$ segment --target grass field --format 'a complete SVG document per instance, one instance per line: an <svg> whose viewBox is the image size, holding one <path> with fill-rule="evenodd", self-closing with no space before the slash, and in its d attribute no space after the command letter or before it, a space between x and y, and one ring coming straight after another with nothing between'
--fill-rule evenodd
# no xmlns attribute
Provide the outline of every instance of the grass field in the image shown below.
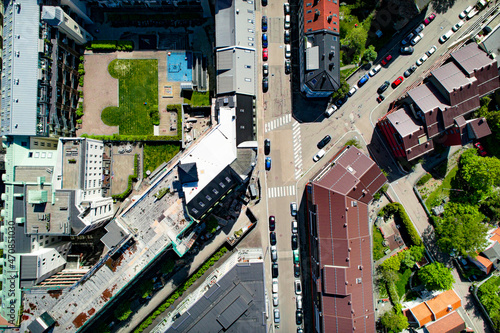
<svg viewBox="0 0 500 333"><path fill-rule="evenodd" d="M115 59L109 64L108 69L111 76L119 80L119 107L109 107L104 109L101 114L101 118L104 123L110 126L119 126L119 135L153 135L153 124L150 115L150 111L154 109L158 109L158 63L156 59Z"/></svg>
<svg viewBox="0 0 500 333"><path fill-rule="evenodd" d="M439 205L442 199L449 196L451 185L452 180L455 176L458 170L458 166L455 166L446 176L443 181L441 185L435 190L431 193L425 202L428 209L430 209L435 206Z"/></svg>
<svg viewBox="0 0 500 333"><path fill-rule="evenodd" d="M180 149L179 145L166 144L158 143L148 143L144 145L143 149L144 155L144 177L146 177L146 171L148 170L153 171L164 162L168 162L178 153Z"/></svg>
<svg viewBox="0 0 500 333"><path fill-rule="evenodd" d="M183 90L184 103L189 104L192 106L196 107L205 106L210 106L210 95L208 91L204 93L199 92L195 91L191 92L184 92Z"/></svg>
<svg viewBox="0 0 500 333"><path fill-rule="evenodd" d="M373 258L375 261L381 259L385 255L384 251L389 248L382 245L383 239L384 241L383 236L379 229L377 227L373 226Z"/></svg>
<svg viewBox="0 0 500 333"><path fill-rule="evenodd" d="M397 292L399 297L401 298L409 287L408 285L410 276L412 272L411 269L406 269L403 273L399 272L398 271L399 280L395 283Z"/></svg>

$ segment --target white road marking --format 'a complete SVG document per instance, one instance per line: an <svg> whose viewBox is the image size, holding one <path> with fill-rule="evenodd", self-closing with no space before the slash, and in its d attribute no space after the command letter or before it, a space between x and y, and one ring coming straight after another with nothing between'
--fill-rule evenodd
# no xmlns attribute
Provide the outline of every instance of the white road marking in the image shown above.
<svg viewBox="0 0 500 333"><path fill-rule="evenodd" d="M292 119L291 114L288 114L281 117L268 122L265 125L265 131L266 133L273 130L278 128L292 121Z"/></svg>

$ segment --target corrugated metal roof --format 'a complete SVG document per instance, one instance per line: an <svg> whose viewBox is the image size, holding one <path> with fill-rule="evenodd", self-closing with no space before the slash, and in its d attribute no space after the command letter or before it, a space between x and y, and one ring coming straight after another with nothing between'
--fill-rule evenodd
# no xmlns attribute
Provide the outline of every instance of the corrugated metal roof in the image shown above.
<svg viewBox="0 0 500 333"><path fill-rule="evenodd" d="M426 83L409 91L408 94L409 96L422 112L428 112L438 108L444 111L449 105L444 98L434 86L430 83Z"/></svg>
<svg viewBox="0 0 500 333"><path fill-rule="evenodd" d="M472 82L476 80L475 78L471 79L466 77L462 71L458 67L455 63L451 62L442 66L431 72L431 73L443 87L446 91L451 92L454 90L472 83Z"/></svg>
<svg viewBox="0 0 500 333"><path fill-rule="evenodd" d="M255 4L253 1L235 0L218 0L216 3L215 18L216 38L215 42L216 48L222 48L232 46L249 47L255 49L256 43L255 36L255 31L256 27L255 22Z"/></svg>
<svg viewBox="0 0 500 333"><path fill-rule="evenodd" d="M22 255L21 258L21 279L26 280L35 280L37 277L37 256L35 255Z"/></svg>
<svg viewBox="0 0 500 333"><path fill-rule="evenodd" d="M2 69L6 76L2 79L2 110L4 114L2 118L2 135L36 135L37 113L38 65L38 52L40 9L36 0L20 0L8 4L4 19L4 39L3 60L5 64ZM12 34L6 32L12 27Z"/></svg>
<svg viewBox="0 0 500 333"><path fill-rule="evenodd" d="M495 60L490 59L485 52L480 49L477 44L472 43L463 47L457 51L451 54L452 58L469 74L473 74L474 70L479 69L493 63Z"/></svg>

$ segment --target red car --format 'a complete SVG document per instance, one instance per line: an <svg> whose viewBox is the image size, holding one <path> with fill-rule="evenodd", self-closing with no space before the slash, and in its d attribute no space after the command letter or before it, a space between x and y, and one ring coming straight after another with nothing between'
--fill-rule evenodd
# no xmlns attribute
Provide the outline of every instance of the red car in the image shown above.
<svg viewBox="0 0 500 333"><path fill-rule="evenodd" d="M378 96L376 100L377 100L378 103L381 103L384 99L385 101L385 96L381 94L381 95Z"/></svg>
<svg viewBox="0 0 500 333"><path fill-rule="evenodd" d="M476 142L474 145L477 149L480 156L484 156L483 157L487 155L487 153L484 149L480 142Z"/></svg>
<svg viewBox="0 0 500 333"><path fill-rule="evenodd" d="M392 55L388 55L388 56L384 58L381 62L382 65L384 66L388 64L392 59Z"/></svg>
<svg viewBox="0 0 500 333"><path fill-rule="evenodd" d="M268 60L268 50L269 49L265 48L263 50L263 60L266 61Z"/></svg>
<svg viewBox="0 0 500 333"><path fill-rule="evenodd" d="M398 87L403 81L405 79L401 76L399 77L397 77L399 78L395 80L392 84L392 88L396 89L394 88Z"/></svg>
<svg viewBox="0 0 500 333"><path fill-rule="evenodd" d="M431 13L429 17L428 17L424 20L424 24L427 25L429 24L435 19L436 15L435 13Z"/></svg>

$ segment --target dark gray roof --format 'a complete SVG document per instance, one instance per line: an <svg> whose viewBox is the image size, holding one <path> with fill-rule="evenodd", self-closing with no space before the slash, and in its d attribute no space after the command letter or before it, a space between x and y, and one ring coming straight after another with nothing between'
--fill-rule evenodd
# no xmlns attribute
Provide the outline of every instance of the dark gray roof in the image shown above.
<svg viewBox="0 0 500 333"><path fill-rule="evenodd" d="M434 110L435 108L439 108L444 111L449 105L445 99L435 86L431 83L426 83L408 91L409 96L422 112L428 112Z"/></svg>
<svg viewBox="0 0 500 333"><path fill-rule="evenodd" d="M28 325L28 330L32 333L42 333L47 331L55 324L55 320L46 312L45 312L37 318ZM46 328L45 327L41 325L44 324Z"/></svg>
<svg viewBox="0 0 500 333"><path fill-rule="evenodd" d="M118 245L123 238L127 237L127 235L123 230L117 223L115 219L114 219L106 225L105 229L107 232L101 239L101 240L105 245L107 248L111 249Z"/></svg>
<svg viewBox="0 0 500 333"><path fill-rule="evenodd" d="M309 52L309 57L319 57L316 59L306 59L306 63L316 69L310 71L306 71L305 76L305 83L312 91L334 91L338 89L340 85L340 47L339 36L327 31L323 31L307 35L308 42L312 43L314 47L318 47L317 52Z"/></svg>
<svg viewBox="0 0 500 333"><path fill-rule="evenodd" d="M467 73L472 74L476 70L486 66L493 63L495 60L490 59L485 52L480 49L476 43L472 43L463 47L457 51L451 54L453 58Z"/></svg>
<svg viewBox="0 0 500 333"><path fill-rule="evenodd" d="M167 331L168 333L179 332L234 332L243 333L266 332L265 305L264 278L264 271L263 262L255 262L251 263L239 263L235 266L214 284L196 303L177 319Z"/></svg>
<svg viewBox="0 0 500 333"><path fill-rule="evenodd" d="M253 167L252 164L256 161L257 153L255 149L251 148L241 148L237 150L237 157L230 165L233 170L244 179L248 176L251 171Z"/></svg>
<svg viewBox="0 0 500 333"><path fill-rule="evenodd" d="M237 94L236 97L236 146L243 142L248 141L254 141L254 134L253 127L254 123L253 116L253 96Z"/></svg>
<svg viewBox="0 0 500 333"><path fill-rule="evenodd" d="M37 256L33 255L23 255L25 256L20 256L21 261L21 265L20 278L23 280L35 280L37 276Z"/></svg>
<svg viewBox="0 0 500 333"><path fill-rule="evenodd" d="M490 247L482 252L486 257L496 265L500 260L500 243L496 242Z"/></svg>
<svg viewBox="0 0 500 333"><path fill-rule="evenodd" d="M180 164L178 166L178 172L179 178L182 184L189 183L198 182L199 178L198 177L198 173L196 163L192 162L194 163L190 163Z"/></svg>

